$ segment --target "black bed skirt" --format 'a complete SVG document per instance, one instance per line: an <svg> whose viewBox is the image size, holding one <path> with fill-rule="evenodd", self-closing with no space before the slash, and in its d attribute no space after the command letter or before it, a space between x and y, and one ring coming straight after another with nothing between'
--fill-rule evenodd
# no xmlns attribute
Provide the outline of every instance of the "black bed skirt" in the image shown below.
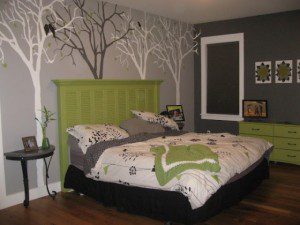
<svg viewBox="0 0 300 225"><path fill-rule="evenodd" d="M214 194L210 198L202 207L192 210L188 199L180 193L176 192L142 188L98 181L86 178L83 172L74 166L70 165L66 174L64 186L65 188L69 188L93 198L101 203L105 206L112 207L116 207L118 210L162 220L182 223L187 224L203 221L218 213L223 209L228 207L240 201L243 197L254 189L260 184L262 180L269 177L269 166L267 160L263 160L256 168L242 178L231 183L223 186Z"/></svg>

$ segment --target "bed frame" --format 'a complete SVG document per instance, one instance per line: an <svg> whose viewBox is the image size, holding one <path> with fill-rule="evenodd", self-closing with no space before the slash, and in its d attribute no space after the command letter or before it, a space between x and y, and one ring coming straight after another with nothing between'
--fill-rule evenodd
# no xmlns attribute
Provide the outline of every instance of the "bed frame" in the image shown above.
<svg viewBox="0 0 300 225"><path fill-rule="evenodd" d="M54 82L58 88L58 112L59 134L60 168L62 191L68 191L64 188L69 188L93 198L107 206L115 207L119 210L163 220L189 224L202 221L218 213L223 209L228 207L236 203L260 184L262 180L268 178L269 172L269 168L267 159L265 159L254 169L243 177L231 183L224 185L215 193L208 200L204 205L199 208L192 210L187 198L182 193L135 187L127 187L126 185L97 181L87 178L82 171L72 165L69 165L69 158L66 128L78 124L107 123L112 123L117 125L122 121L131 117L130 109L146 110L155 112L159 112L159 88L162 81L155 80L56 80Z"/></svg>
<svg viewBox="0 0 300 225"><path fill-rule="evenodd" d="M59 141L60 163L60 175L62 191L68 191L64 187L65 175L69 165L69 158L66 129L69 127L80 124L110 123L113 124L118 125L124 120L132 117L130 110L133 109L143 110L155 112L159 112L159 96L161 80L105 80L76 79L72 80L54 80L53 82L57 85L58 113Z"/></svg>

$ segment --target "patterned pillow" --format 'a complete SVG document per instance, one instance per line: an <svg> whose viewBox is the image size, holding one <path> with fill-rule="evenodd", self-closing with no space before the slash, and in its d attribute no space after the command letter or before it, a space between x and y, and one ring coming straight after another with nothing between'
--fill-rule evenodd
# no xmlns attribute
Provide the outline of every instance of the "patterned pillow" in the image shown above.
<svg viewBox="0 0 300 225"><path fill-rule="evenodd" d="M82 150L84 154L85 154L88 147L92 145L100 142L113 140L126 138L130 135L124 130L119 127L113 125L107 124L97 124L95 125L77 125L73 127L68 128L67 131L68 133L78 139L79 143L78 144Z"/></svg>
<svg viewBox="0 0 300 225"><path fill-rule="evenodd" d="M154 123L158 123L165 127L169 128L173 130L179 130L177 123L173 120L169 118L162 115L159 115L152 112L146 112L134 110L131 110L131 111L137 118Z"/></svg>
<svg viewBox="0 0 300 225"><path fill-rule="evenodd" d="M130 136L131 136L143 133L151 134L152 133L161 133L165 132L165 128L160 124L156 123L153 123L136 118L134 118L127 120L123 121L120 125L120 127L128 132Z"/></svg>

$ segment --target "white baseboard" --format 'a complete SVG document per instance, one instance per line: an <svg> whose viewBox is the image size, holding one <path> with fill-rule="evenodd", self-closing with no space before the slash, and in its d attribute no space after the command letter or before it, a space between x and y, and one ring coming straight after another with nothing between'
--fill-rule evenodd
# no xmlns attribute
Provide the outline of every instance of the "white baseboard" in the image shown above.
<svg viewBox="0 0 300 225"><path fill-rule="evenodd" d="M24 199L24 191L5 196L0 198L0 210L15 205L22 203L23 203ZM29 194L29 199L30 201L35 199L43 197L48 195L47 190L45 184L44 186L35 188L34 189L30 189ZM61 191L61 182L55 182L57 183L52 183L48 186L50 191L54 191L59 192Z"/></svg>

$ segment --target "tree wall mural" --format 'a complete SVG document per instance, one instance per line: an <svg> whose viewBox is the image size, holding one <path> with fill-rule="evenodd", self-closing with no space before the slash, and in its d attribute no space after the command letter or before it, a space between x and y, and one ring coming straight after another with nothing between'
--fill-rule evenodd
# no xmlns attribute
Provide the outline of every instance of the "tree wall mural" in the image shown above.
<svg viewBox="0 0 300 225"><path fill-rule="evenodd" d="M195 33L192 25L186 23L174 21L170 19L160 17L159 21L162 31L163 37L161 42L157 45L153 52L156 57L156 61L157 65L164 70L167 69L169 70L173 78L175 83L176 95L176 104L180 104L180 86L183 64L184 59L190 54L195 52L196 54L198 51L198 44L197 39L200 35L200 33Z"/></svg>
<svg viewBox="0 0 300 225"><path fill-rule="evenodd" d="M136 68L142 80L146 79L148 62L149 56L161 41L162 36L155 17L148 14L149 13L144 12L142 20L138 21L131 22L131 9L130 14L125 16L127 23L131 23L133 29L129 34L127 38L122 39L116 43L116 48L120 51L120 55L117 57L120 61L122 65L128 67L129 63L132 62ZM127 28L124 23L122 27L123 32L126 32ZM113 39L118 39L120 35L115 35Z"/></svg>
<svg viewBox="0 0 300 225"><path fill-rule="evenodd" d="M99 1L97 1L97 8L92 10L87 7L87 2L84 0L72 0L78 10L78 15L83 18L80 20L72 21L72 27L76 28L74 29L64 26L72 20L73 12L72 14L73 9L67 6L64 6L64 12L56 12L60 20L56 22L56 26L61 29L57 32L57 39L61 44L60 50L62 58L67 57L71 57L74 65L76 65L73 54L77 52L88 66L92 74L95 79L102 79L103 77L104 62L107 51L114 44L119 41L126 38L127 34L133 29L130 26L131 20L125 20L124 15L124 11L119 11L117 5L114 5L113 10L109 10L108 3ZM56 19L50 14L46 19L52 24ZM123 30L119 30L119 24L123 26ZM108 31L109 27L113 29L113 32ZM113 33L115 38L111 38Z"/></svg>
<svg viewBox="0 0 300 225"><path fill-rule="evenodd" d="M44 29L45 16L51 14L55 21L59 21L60 20L54 9L54 5L65 7L63 0L53 0L48 4L44 4L43 0L10 0L0 12L0 61L4 67L8 67L8 62L5 61L5 53L4 44L8 45L20 58L29 71L34 89L34 110L36 118L41 119L41 113L40 109L42 108L41 97L41 87L40 83L41 77L41 68L44 60L48 63L53 63L55 58L49 56L48 51L50 46L45 46L45 41L54 34L49 32L47 36ZM43 165L41 160L37 160L38 186L43 186L43 171L42 169ZM60 28L56 29L56 33L65 28L71 29L73 21L78 17L75 16L76 10L70 21ZM38 143L41 144L42 136L42 132L40 127L37 123L36 130L37 128L36 134Z"/></svg>

